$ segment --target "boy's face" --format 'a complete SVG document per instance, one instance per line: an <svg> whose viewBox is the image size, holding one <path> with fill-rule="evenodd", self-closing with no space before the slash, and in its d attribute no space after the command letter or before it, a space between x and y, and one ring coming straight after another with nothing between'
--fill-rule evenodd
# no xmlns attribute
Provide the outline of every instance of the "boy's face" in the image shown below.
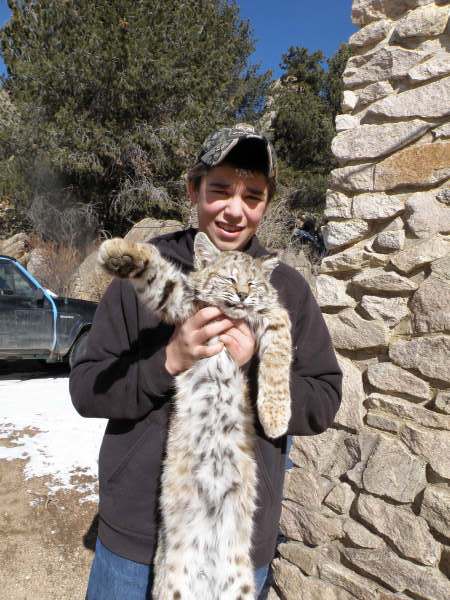
<svg viewBox="0 0 450 600"><path fill-rule="evenodd" d="M238 250L243 248L254 234L266 210L268 201L268 186L266 177L261 173L256 173L240 170L231 165L222 164L212 168L202 180L198 191L189 186L189 195L192 203L196 205L198 213L199 230L205 232L216 247L222 250Z"/></svg>

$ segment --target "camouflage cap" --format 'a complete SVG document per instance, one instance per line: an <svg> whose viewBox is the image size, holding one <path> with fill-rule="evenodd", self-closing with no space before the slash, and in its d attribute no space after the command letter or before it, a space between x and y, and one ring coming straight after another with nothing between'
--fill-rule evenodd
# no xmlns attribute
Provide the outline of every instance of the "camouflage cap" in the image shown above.
<svg viewBox="0 0 450 600"><path fill-rule="evenodd" d="M276 178L276 156L274 148L268 139L251 125L243 123L239 123L232 127L225 127L218 130L209 135L205 140L198 156L198 161L203 163L211 167L216 166L222 162L229 153L240 141L253 139L265 144L267 159L267 175L271 178Z"/></svg>

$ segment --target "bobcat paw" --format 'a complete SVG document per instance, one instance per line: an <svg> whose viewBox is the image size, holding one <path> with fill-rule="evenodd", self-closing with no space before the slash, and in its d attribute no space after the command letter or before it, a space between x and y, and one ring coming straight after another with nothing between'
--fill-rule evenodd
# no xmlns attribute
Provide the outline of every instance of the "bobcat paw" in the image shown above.
<svg viewBox="0 0 450 600"><path fill-rule="evenodd" d="M151 249L145 246L129 242L121 238L113 238L102 243L98 252L98 262L103 268L111 274L124 278L137 276L143 270L147 267L150 259Z"/></svg>
<svg viewBox="0 0 450 600"><path fill-rule="evenodd" d="M266 435L271 438L277 438L285 434L287 431L291 415L290 404L286 403L262 402L264 403L258 404L258 413L259 419Z"/></svg>

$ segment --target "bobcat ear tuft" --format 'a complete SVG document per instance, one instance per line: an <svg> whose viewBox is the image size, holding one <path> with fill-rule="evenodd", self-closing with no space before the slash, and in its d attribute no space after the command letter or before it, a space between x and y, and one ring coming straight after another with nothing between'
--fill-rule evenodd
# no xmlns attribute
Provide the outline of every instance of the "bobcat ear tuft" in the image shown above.
<svg viewBox="0 0 450 600"><path fill-rule="evenodd" d="M270 255L261 259L261 264L264 274L269 278L272 272L279 264L279 259L277 255Z"/></svg>
<svg viewBox="0 0 450 600"><path fill-rule="evenodd" d="M220 250L218 250L210 240L206 234L202 232L198 232L195 237L194 242L194 264L196 269L201 269L203 268L215 260L220 254Z"/></svg>

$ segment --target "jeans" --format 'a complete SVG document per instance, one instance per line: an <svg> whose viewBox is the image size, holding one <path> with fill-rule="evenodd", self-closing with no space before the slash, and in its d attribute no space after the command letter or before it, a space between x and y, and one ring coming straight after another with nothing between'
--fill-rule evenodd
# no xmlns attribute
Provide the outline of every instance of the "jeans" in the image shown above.
<svg viewBox="0 0 450 600"><path fill-rule="evenodd" d="M97 537L95 555L90 574L87 593L85 600L151 600L152 572L152 566L139 563L126 559L108 550ZM257 595L259 597L267 577L269 564L255 571L255 580Z"/></svg>
<svg viewBox="0 0 450 600"><path fill-rule="evenodd" d="M292 469L295 466L289 457L289 454L292 446L292 442L293 442L292 436L288 435L287 437L286 456L286 462L285 469L288 470Z"/></svg>

